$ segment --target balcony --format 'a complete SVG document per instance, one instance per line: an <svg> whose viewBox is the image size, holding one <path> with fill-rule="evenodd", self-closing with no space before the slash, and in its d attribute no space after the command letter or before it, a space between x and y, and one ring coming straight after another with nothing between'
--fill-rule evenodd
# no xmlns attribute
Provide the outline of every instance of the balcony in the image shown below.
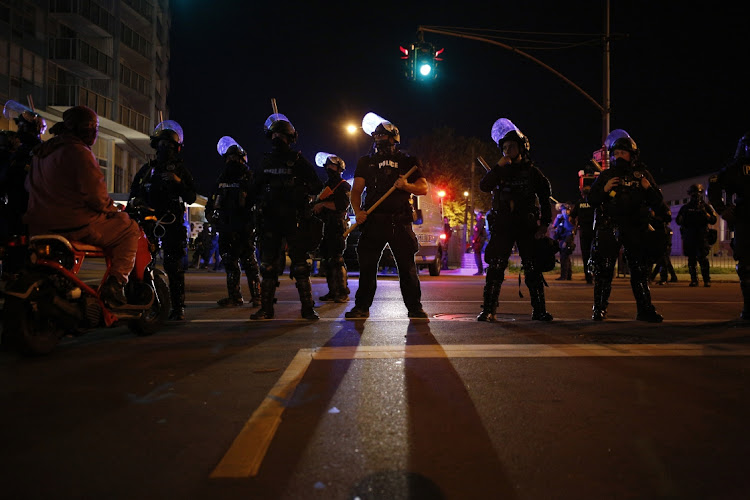
<svg viewBox="0 0 750 500"><path fill-rule="evenodd" d="M50 14L54 17L63 20L77 31L84 36L111 36L114 34L115 22L113 15L93 0L50 0Z"/></svg>
<svg viewBox="0 0 750 500"><path fill-rule="evenodd" d="M113 59L82 40L70 38L51 38L49 41L49 58L66 69L80 76L97 79L105 79L113 77Z"/></svg>
<svg viewBox="0 0 750 500"><path fill-rule="evenodd" d="M152 86L150 79L125 65L121 63L120 68L120 82L123 86L136 92L142 96L150 97Z"/></svg>
<svg viewBox="0 0 750 500"><path fill-rule="evenodd" d="M119 117L117 122L139 132L147 135L151 134L150 119L148 116L139 113L131 108L119 104Z"/></svg>
<svg viewBox="0 0 750 500"><path fill-rule="evenodd" d="M70 107L80 105L84 105L94 110L100 117L112 119L113 113L113 100L92 91L82 86L68 85L55 85L48 87L48 106Z"/></svg>
<svg viewBox="0 0 750 500"><path fill-rule="evenodd" d="M122 3L128 6L151 24L154 12L154 5L150 2L146 0L123 0Z"/></svg>
<svg viewBox="0 0 750 500"><path fill-rule="evenodd" d="M120 38L122 45L141 55L150 62L154 56L153 44L134 30L124 23L121 23L121 34Z"/></svg>

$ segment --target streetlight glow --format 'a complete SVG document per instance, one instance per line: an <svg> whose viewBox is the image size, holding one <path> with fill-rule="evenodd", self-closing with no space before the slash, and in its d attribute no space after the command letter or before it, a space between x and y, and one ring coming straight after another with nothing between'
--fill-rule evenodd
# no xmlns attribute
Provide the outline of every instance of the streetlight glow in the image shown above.
<svg viewBox="0 0 750 500"><path fill-rule="evenodd" d="M352 135L360 128L352 124L348 124L346 127L346 131L350 134Z"/></svg>

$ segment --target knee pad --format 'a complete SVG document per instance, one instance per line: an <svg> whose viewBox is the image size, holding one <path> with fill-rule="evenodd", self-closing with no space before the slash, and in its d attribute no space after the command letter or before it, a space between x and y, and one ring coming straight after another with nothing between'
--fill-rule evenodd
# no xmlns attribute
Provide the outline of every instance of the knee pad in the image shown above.
<svg viewBox="0 0 750 500"><path fill-rule="evenodd" d="M278 273L275 265L270 263L262 262L260 266L260 272L261 276L265 279L270 279L278 277Z"/></svg>
<svg viewBox="0 0 750 500"><path fill-rule="evenodd" d="M291 266L291 275L296 279L309 277L311 272L310 265L305 261L294 263Z"/></svg>
<svg viewBox="0 0 750 500"><path fill-rule="evenodd" d="M487 281L503 282L504 278L504 272L507 267L507 262L500 259L492 259L487 263L488 267L486 271Z"/></svg>

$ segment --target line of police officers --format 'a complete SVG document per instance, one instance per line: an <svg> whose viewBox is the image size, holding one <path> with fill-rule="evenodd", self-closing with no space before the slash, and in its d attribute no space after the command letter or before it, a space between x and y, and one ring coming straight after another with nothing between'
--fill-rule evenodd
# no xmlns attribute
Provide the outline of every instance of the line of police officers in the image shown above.
<svg viewBox="0 0 750 500"><path fill-rule="evenodd" d="M231 138L218 146L225 165L206 208L208 220L220 229L220 252L226 265L228 296L217 303L224 307L242 305L240 266L246 272L253 305L261 305L250 319L273 319L276 290L284 251L291 259L290 277L296 281L304 319L318 320L311 288L309 256L319 245L330 292L319 299L346 303L349 292L344 261L346 214L349 204L349 186L341 177L346 164L338 157L324 152L319 166L326 168L327 183L321 182L311 163L291 147L299 135L286 116L276 113L269 117L264 128L272 147L256 170L249 168L245 151ZM614 268L621 247L629 264L631 286L637 306L636 320L659 322L663 319L653 306L648 285L649 265L654 262L653 247L660 245L650 221L671 222L671 213L654 179L641 160L636 143L625 131L615 130L605 144L613 158L612 167L602 172L570 213L580 227L587 281L594 281L593 320L605 320ZM533 320L548 321L554 319L545 306L543 271L549 270L550 239L545 236L551 219L550 183L530 159L530 141L509 119L501 118L493 125L491 136L504 155L480 182L480 189L493 194L492 209L487 215L491 236L484 255L488 266L479 321L495 321L500 289L514 244L518 249L531 299ZM354 308L345 315L351 319L367 319L376 289L377 262L387 243L396 257L402 294L410 318L425 318L414 257L419 247L412 229L411 194L424 195L428 187L417 159L395 149L400 139L398 128L384 119L372 134L375 141L373 152L358 161L352 192L353 210L363 230L359 245L360 281ZM196 201L194 181L182 158L183 132L176 122L168 120L158 125L150 139L157 156L140 168L131 185L129 205L150 207L159 219L160 235L149 235L160 240L173 303L170 319L185 320L185 266L187 251L187 229L183 221L186 205ZM741 318L750 319L750 246L747 242L750 219L746 190L750 189L750 137L747 133L739 142L733 162L709 180L709 199L735 232L733 246L745 304ZM24 232L14 197L24 194L13 181L40 142L42 119L27 110L14 117L20 132L2 134L0 150L2 154L3 238ZM702 185L690 186L691 202L682 207L678 219L686 239L685 252L689 259L691 286L697 285L696 265L700 264L705 287L710 285L707 261L707 226L716 222L716 212L702 200ZM372 215L368 212L391 187L397 188ZM256 259L255 241L260 245L260 266ZM595 213L590 225L586 213ZM417 167L409 177L405 175L411 167Z"/></svg>

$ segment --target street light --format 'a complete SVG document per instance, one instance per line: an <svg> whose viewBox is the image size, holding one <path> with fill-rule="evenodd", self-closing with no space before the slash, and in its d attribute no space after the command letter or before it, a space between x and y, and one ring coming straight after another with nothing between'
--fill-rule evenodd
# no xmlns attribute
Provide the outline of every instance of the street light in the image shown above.
<svg viewBox="0 0 750 500"><path fill-rule="evenodd" d="M443 198L446 196L446 192L444 190L440 190L438 193L439 198L440 198L441 218L444 218Z"/></svg>
<svg viewBox="0 0 750 500"><path fill-rule="evenodd" d="M465 201L464 218L463 244L464 244L463 248L465 253L466 246L468 239L468 206L469 192L465 190L463 193Z"/></svg>
<svg viewBox="0 0 750 500"><path fill-rule="evenodd" d="M349 124L347 125L346 126L346 130L348 134L353 135L362 127L357 127L357 126L353 124Z"/></svg>

